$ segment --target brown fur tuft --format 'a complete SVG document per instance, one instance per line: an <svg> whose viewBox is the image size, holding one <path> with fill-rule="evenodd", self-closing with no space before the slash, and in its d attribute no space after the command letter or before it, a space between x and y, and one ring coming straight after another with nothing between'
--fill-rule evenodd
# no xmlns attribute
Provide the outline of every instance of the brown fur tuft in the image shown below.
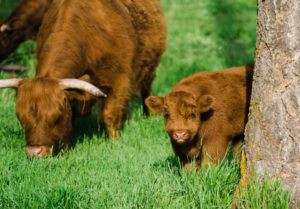
<svg viewBox="0 0 300 209"><path fill-rule="evenodd" d="M51 4L52 0L22 0L18 5L4 21L0 21L0 27L4 25L8 29L6 30L0 31L0 62L4 59L12 52L17 48L20 43L27 40L35 40L37 33L42 22L44 16L48 9L50 4Z"/></svg>

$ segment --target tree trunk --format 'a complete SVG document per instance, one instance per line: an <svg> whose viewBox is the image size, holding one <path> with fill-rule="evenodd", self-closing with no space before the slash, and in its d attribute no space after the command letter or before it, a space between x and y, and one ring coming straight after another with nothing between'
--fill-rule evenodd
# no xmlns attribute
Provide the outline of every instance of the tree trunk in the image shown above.
<svg viewBox="0 0 300 209"><path fill-rule="evenodd" d="M245 145L247 160L247 166L250 171L253 167L255 172L263 176L266 170L271 179L278 177L283 184L285 189L292 191L292 208L299 208L300 198L300 124L299 118L300 114L300 13L300 0L258 0L258 11L257 34L255 61L255 68L249 118L245 134Z"/></svg>

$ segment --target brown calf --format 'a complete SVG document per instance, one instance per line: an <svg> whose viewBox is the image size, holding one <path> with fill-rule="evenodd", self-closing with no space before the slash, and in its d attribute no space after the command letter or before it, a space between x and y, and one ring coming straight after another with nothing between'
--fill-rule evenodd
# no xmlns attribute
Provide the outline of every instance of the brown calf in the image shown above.
<svg viewBox="0 0 300 209"><path fill-rule="evenodd" d="M51 4L52 0L22 0L18 5L5 20L0 21L0 62L8 56L12 52L17 48L20 43L27 40L35 40L37 33L42 22L44 16L48 9L50 4Z"/></svg>
<svg viewBox="0 0 300 209"><path fill-rule="evenodd" d="M154 112L164 114L165 129L171 139L171 143L175 153L180 159L185 169L193 159L195 160L196 166L200 167L208 163L222 160L226 153L229 144L233 144L236 150L239 146L243 138L244 129L247 118L252 80L253 64L245 66L232 68L214 72L200 72L182 80L175 85L171 92L164 97L151 96L146 99L146 105Z"/></svg>
<svg viewBox="0 0 300 209"><path fill-rule="evenodd" d="M72 120L73 116L83 116L89 114L93 105L96 101L96 96L103 96L99 88L108 96L103 101L101 116L100 116L106 127L107 136L116 138L124 120L129 112L128 103L133 96L141 93L143 99L147 98L150 94L152 82L155 76L155 70L165 49L166 31L165 20L159 0L137 0L133 1L123 0L108 1L104 0L54 0L45 16L37 38L37 57L38 61L36 74L36 78L17 80L5 86L17 88L16 113L25 131L27 145L26 150L28 156L48 156L51 146L56 153L61 143L69 146L73 130ZM144 111L147 115L147 109L144 104ZM71 82L65 78L72 78ZM93 84L87 88L86 84ZM77 91L73 89L80 89L84 91ZM82 87L82 81L86 82Z"/></svg>

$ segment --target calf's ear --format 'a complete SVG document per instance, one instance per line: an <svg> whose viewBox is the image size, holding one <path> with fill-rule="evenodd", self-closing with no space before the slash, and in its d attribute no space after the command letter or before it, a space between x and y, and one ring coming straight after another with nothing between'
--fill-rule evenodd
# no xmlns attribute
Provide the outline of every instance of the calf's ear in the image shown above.
<svg viewBox="0 0 300 209"><path fill-rule="evenodd" d="M163 112L163 108L164 100L162 97L154 96L150 96L145 99L145 103L150 110L156 113L161 113Z"/></svg>
<svg viewBox="0 0 300 209"><path fill-rule="evenodd" d="M206 112L211 109L215 101L215 97L214 97L210 95L204 95L198 98L198 103L200 111L200 113Z"/></svg>

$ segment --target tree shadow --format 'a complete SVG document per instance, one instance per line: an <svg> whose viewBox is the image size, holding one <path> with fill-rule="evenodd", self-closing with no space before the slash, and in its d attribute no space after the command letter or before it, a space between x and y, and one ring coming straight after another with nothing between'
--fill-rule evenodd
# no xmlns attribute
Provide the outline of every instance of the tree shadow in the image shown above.
<svg viewBox="0 0 300 209"><path fill-rule="evenodd" d="M215 32L219 40L218 40L220 48L220 55L225 57L225 63L227 66L242 65L248 63L253 62L254 55L250 58L246 56L251 51L255 49L255 41L256 39L255 34L256 28L251 29L255 24L249 24L250 19L243 11L254 8L247 8L246 4L242 2L235 2L227 0L216 0L210 2L210 10L215 19L214 23L215 25ZM244 41L241 40L245 33L249 33L249 30L254 32L254 34ZM254 46L250 48L249 46Z"/></svg>

